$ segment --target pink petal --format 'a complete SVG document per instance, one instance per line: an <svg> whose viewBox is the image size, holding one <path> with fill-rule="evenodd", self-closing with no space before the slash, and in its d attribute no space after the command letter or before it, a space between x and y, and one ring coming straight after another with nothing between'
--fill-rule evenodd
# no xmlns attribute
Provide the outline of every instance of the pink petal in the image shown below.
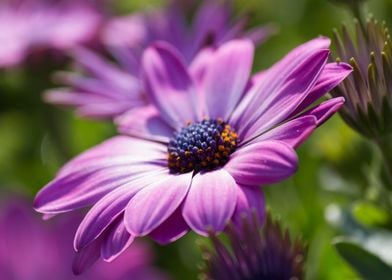
<svg viewBox="0 0 392 280"><path fill-rule="evenodd" d="M127 169L120 167L101 170L96 170L71 174L60 178L56 178L42 189L36 196L34 204L35 209L39 212L52 214L70 211L87 206L94 203L114 189L131 181L137 174L127 174ZM145 165L141 165L139 169L145 170ZM128 170L128 171L132 171L132 164Z"/></svg>
<svg viewBox="0 0 392 280"><path fill-rule="evenodd" d="M125 137L117 136L85 152L71 161L62 168L54 180L48 184L37 194L34 205L37 211L44 213L49 213L53 214L72 210L93 204L109 192L120 186L130 182L143 174L160 172L166 169L165 150L164 145L158 144L151 142L139 140L129 137ZM155 155L159 155L161 160L154 159Z"/></svg>
<svg viewBox="0 0 392 280"><path fill-rule="evenodd" d="M223 230L230 219L234 211L237 199L237 185L231 175L223 169L197 174L193 178L191 187L184 203L183 216L188 225L196 232L202 235L206 235L209 230L216 232L219 232Z"/></svg>
<svg viewBox="0 0 392 280"><path fill-rule="evenodd" d="M289 177L294 174L297 169L298 163L297 155L296 154L292 147L281 141L261 141L239 148L236 152L232 154L228 162L224 167L234 178L237 183L246 185L255 186L276 183L288 178Z"/></svg>
<svg viewBox="0 0 392 280"><path fill-rule="evenodd" d="M158 109L163 119L174 128L181 127L187 123L198 119L195 106L196 99L194 86L180 55L172 47L164 43L160 43L148 48L144 53L142 61L144 72L144 76L148 94L152 102Z"/></svg>
<svg viewBox="0 0 392 280"><path fill-rule="evenodd" d="M124 113L130 109L144 105L139 102L127 102L115 101L113 102L99 103L93 104L91 101L88 105L79 106L76 110L76 114L83 118L102 119L111 119L116 117Z"/></svg>
<svg viewBox="0 0 392 280"><path fill-rule="evenodd" d="M307 95L305 99L295 111L292 115L294 115L301 112L309 106L328 92L334 88L344 80L347 76L351 74L353 68L349 64L343 63L328 63L324 68L316 84L309 94Z"/></svg>
<svg viewBox="0 0 392 280"><path fill-rule="evenodd" d="M245 100L253 95L254 99L248 108L245 109L245 116L250 114L250 119L245 119L243 115L241 118L242 120L239 124L239 133L243 139L248 139L262 133L288 118L293 111L298 107L316 83L323 68L327 60L329 54L329 50L321 50L315 52L307 57L298 65L290 70L293 70L287 74L281 73L274 73L274 68L265 74L264 78L260 84L253 87L254 92L246 94ZM269 95L262 99L261 96L269 91ZM253 108L253 112L249 111ZM241 103L240 107L244 105Z"/></svg>
<svg viewBox="0 0 392 280"><path fill-rule="evenodd" d="M65 176L59 179L55 179L41 190L36 196L34 203L34 207L38 212L52 214L65 212L88 206L96 202L105 195L111 191L121 186L131 182L142 176L150 176L162 172L165 168L157 168L152 165L140 164L135 164L125 168L124 167L88 172L83 172Z"/></svg>
<svg viewBox="0 0 392 280"><path fill-rule="evenodd" d="M119 132L130 135L138 136L146 139L168 143L171 137L173 137L174 133L173 129L169 126L161 118L159 113L155 107L151 105L131 110L116 119L115 122L118 127Z"/></svg>
<svg viewBox="0 0 392 280"><path fill-rule="evenodd" d="M88 150L79 155L70 161L63 167L61 169L57 175L57 177L61 177L65 175L76 171L80 171L82 166L85 169L110 166L113 160L115 163L117 159L125 160L128 156L131 163L142 160L142 162L151 162L155 159L161 159L166 162L167 149L166 145L159 143L136 138L128 136L116 136Z"/></svg>
<svg viewBox="0 0 392 280"><path fill-rule="evenodd" d="M241 98L243 94L249 78L252 66L254 51L254 46L249 40L234 40L225 44L217 50L206 73L204 90L208 113L209 117L227 119Z"/></svg>
<svg viewBox="0 0 392 280"><path fill-rule="evenodd" d="M247 93L233 114L231 124L241 128L241 131L247 131L251 125L263 115L266 115L265 112L268 108L271 113L271 119L278 121L276 118L283 120L283 117L295 109L313 87L319 75L325 64L326 57L328 53L327 49L331 41L323 36L303 44L296 48L265 72L258 80L259 84L252 87L251 92ZM269 120L264 120L267 125L259 124L256 127L264 128L270 125ZM309 75L304 76L305 72ZM309 70L314 69L314 71Z"/></svg>
<svg viewBox="0 0 392 280"><path fill-rule="evenodd" d="M311 134L315 130L317 126L317 118L312 115L307 115L292 120L278 126L252 140L250 143L252 143L264 140L277 140L282 141L294 148L296 148L304 142Z"/></svg>
<svg viewBox="0 0 392 280"><path fill-rule="evenodd" d="M122 71L119 67L95 53L85 48L79 47L74 49L72 53L76 62L82 66L82 68L88 70L92 74L100 79L107 81L123 88L128 88L129 83L137 83L137 78L124 71Z"/></svg>
<svg viewBox="0 0 392 280"><path fill-rule="evenodd" d="M54 76L54 80L59 83L69 86L87 96L101 98L105 98L109 100L126 101L126 100L144 102L141 92L142 90L140 81L136 78L126 73L121 73L122 75L117 82L114 78L107 80L97 77L84 76L79 73L67 72L57 72Z"/></svg>
<svg viewBox="0 0 392 280"><path fill-rule="evenodd" d="M117 258L120 254L124 252L134 240L134 237L129 234L125 227L124 222L122 214L116 223L111 227L110 231L103 241L101 248L101 256L105 261L110 262Z"/></svg>
<svg viewBox="0 0 392 280"><path fill-rule="evenodd" d="M190 229L183 217L181 211L181 205L172 215L157 228L151 232L149 236L156 241L162 245L165 245L169 243L173 242L177 240L186 234Z"/></svg>
<svg viewBox="0 0 392 280"><path fill-rule="evenodd" d="M182 202L188 191L192 177L192 172L179 175L170 175L166 179L158 181L149 187L144 189L134 196L126 208L124 217L125 219L125 225L131 234L137 236L143 236L149 234L171 216Z"/></svg>
<svg viewBox="0 0 392 280"><path fill-rule="evenodd" d="M140 179L128 184L122 186L106 195L91 208L79 226L75 235L74 246L77 251L87 246L103 232L125 209L132 197L133 197L144 188L150 185L157 180L162 180L167 177L167 175L162 174L154 176L144 176Z"/></svg>
<svg viewBox="0 0 392 280"><path fill-rule="evenodd" d="M333 98L321 103L317 106L302 114L305 116L311 115L317 118L317 126L321 125L323 123L327 120L343 106L346 100L342 97L336 97L338 98Z"/></svg>

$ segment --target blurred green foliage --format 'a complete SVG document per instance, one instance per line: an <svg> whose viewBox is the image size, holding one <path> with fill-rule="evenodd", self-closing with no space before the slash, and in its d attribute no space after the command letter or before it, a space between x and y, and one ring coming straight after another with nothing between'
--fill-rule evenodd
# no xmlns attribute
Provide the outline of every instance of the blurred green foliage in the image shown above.
<svg viewBox="0 0 392 280"><path fill-rule="evenodd" d="M360 276L339 256L337 249L354 267L362 267L370 262L377 262L374 256L360 248L356 244L340 241L333 246L331 240L341 232L341 228L332 226L327 220L329 206L333 204L346 207L359 198L370 199L381 196L377 192L377 180L372 180L374 172L374 149L369 143L358 136L339 119L336 115L315 133L308 142L299 149L300 168L297 174L291 179L279 185L264 187L269 208L273 215L280 218L285 226L289 228L294 236L300 236L309 243L309 251L307 263L307 279L356 279ZM63 109L54 108L41 101L41 92L54 86L51 82L50 75L55 69L63 69L69 66L61 63L54 65L39 65L0 72L0 181L1 191L28 192L32 198L37 190L50 180L61 165L71 157L116 133L112 124L101 122L84 120ZM350 21L351 15L345 10L325 0L237 0L235 4L238 16L250 14L250 25L274 22L279 28L279 33L258 49L254 67L255 71L267 67L279 59L293 47L320 34L331 36L333 27L339 26L342 21ZM200 253L194 241L199 238L194 234L190 234L174 244L165 247L155 246L158 253L157 264L167 270L178 279L197 279L197 267L201 262ZM357 219L362 226L369 227L391 224L390 215L385 209L379 209L377 204L365 202L353 206L353 219ZM392 27L392 0L373 0L368 2L367 9L380 19L385 19ZM117 12L124 13L163 4L164 0L121 0L117 5Z"/></svg>

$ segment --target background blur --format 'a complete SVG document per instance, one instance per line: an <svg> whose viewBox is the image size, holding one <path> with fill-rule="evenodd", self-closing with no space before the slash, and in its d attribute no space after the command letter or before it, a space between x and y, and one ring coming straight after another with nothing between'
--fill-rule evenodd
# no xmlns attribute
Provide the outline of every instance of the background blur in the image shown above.
<svg viewBox="0 0 392 280"><path fill-rule="evenodd" d="M354 279L358 278L349 266L337 254L330 241L339 233L330 223L336 215L337 206L350 204L355 197L362 196L369 184L377 184L371 178L371 170L377 162L377 154L372 153L373 147L344 124L336 115L321 128L299 149L300 169L294 177L283 184L265 187L268 205L273 216L279 217L294 236L300 236L308 242L309 252L307 263L307 279ZM65 61L55 64L49 63L32 66L22 66L9 70L0 70L0 193L15 192L26 193L32 198L37 191L50 180L61 165L71 157L115 134L115 127L108 122L90 121L76 117L71 111L56 108L41 101L41 92L54 86L50 81L50 73L57 69L65 69L70 66ZM351 16L348 11L325 0L240 0L235 2L238 16L250 12L252 24L275 22L279 28L279 33L258 49L254 69L260 70L269 66L298 44L322 34L331 37L333 27L339 27L342 21L349 23ZM197 279L197 264L201 264L200 252L195 244L196 235L190 234L174 244L164 247L154 245L157 253L157 265L167 271L177 279ZM158 5L162 5L165 1L141 0L112 1L118 15ZM370 0L367 7L377 19L386 20L392 28L392 0Z"/></svg>

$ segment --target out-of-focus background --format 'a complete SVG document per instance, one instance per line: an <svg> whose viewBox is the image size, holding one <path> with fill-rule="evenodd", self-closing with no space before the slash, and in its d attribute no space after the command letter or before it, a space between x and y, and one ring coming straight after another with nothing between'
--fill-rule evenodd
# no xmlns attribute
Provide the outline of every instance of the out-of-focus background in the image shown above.
<svg viewBox="0 0 392 280"><path fill-rule="evenodd" d="M337 114L313 135L299 150L300 168L296 175L282 184L265 187L268 206L273 216L278 217L294 236L301 236L308 244L309 251L307 260L306 273L307 279L354 279L358 277L337 253L331 242L338 233L333 221L339 214L339 206L349 206L357 197L374 195L368 188L378 183L371 176L378 159L371 144L359 136L342 122ZM39 64L35 63L0 70L0 195L15 192L28 195L32 199L36 192L52 178L60 166L73 156L115 134L115 128L110 122L86 120L76 116L69 110L61 109L44 103L41 98L41 92L54 86L49 78L52 71L70 68L67 60L54 61L48 57L44 57ZM320 35L332 36L332 28L340 26L343 21L350 25L352 16L348 11L325 0L237 0L235 4L237 17L246 14L250 16L250 24L255 25L272 22L279 26L279 32L258 49L254 69L260 70L269 66L298 44ZM200 252L194 241L201 238L193 234L189 234L176 243L163 247L153 244L156 254L156 265L170 274L175 279L197 279L197 264L201 264ZM118 15L166 4L164 1L149 0L123 0L110 2ZM387 21L392 28L392 0L370 0L365 7L378 19Z"/></svg>

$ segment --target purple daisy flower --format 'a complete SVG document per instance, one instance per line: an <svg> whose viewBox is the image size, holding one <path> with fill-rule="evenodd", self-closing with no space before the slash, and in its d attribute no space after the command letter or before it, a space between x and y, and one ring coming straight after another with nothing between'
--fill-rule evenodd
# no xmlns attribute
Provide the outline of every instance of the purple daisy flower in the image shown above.
<svg viewBox="0 0 392 280"><path fill-rule="evenodd" d="M165 9L133 14L124 17L116 18L108 22L102 33L102 41L117 62L116 65L96 53L86 49L79 49L73 52L73 58L82 73L66 72L58 73L54 78L60 83L68 87L49 90L45 95L46 101L54 104L76 108L79 115L91 118L113 118L133 108L147 104L144 88L140 80L140 60L143 52L149 45L158 40L168 42L177 48L186 57L187 65L191 62L197 52L205 46L216 47L233 38L245 37L252 38L255 42L260 43L266 39L274 30L273 26L268 26L247 31L244 20L234 22L230 19L233 12L228 1L206 0L198 9L190 26L186 21L185 11L174 4Z"/></svg>
<svg viewBox="0 0 392 280"><path fill-rule="evenodd" d="M75 237L75 249L81 252L104 245L108 259L119 254L135 237L147 235L162 244L175 241L191 229L202 235L207 235L207 231L220 232L224 229L229 220L238 220L240 213L254 207L261 216L265 207L260 186L279 182L291 176L297 169L297 158L295 150L315 129L341 107L344 102L342 97L331 99L304 112L306 108L343 80L352 71L348 64L327 63L330 39L320 37L298 47L269 69L250 78L255 45L248 40L234 40L223 45L216 50L206 49L200 53L188 68L180 54L166 43L157 43L145 51L142 62L146 87L151 103L147 108L136 109L116 120L125 135L115 137L89 150L72 160L61 169L55 178L36 195L35 209L43 213L54 214L71 211L83 207L92 206L79 227ZM115 230L124 236L121 240L107 239Z"/></svg>
<svg viewBox="0 0 392 280"><path fill-rule="evenodd" d="M64 0L57 1L47 0L3 0L0 4L0 68L16 65L25 60L32 52L43 49L66 50L79 44L90 40L96 33L101 20L101 15L95 7L86 1Z"/></svg>
<svg viewBox="0 0 392 280"><path fill-rule="evenodd" d="M72 235L81 219L80 213L44 223L34 212L27 200L17 197L9 197L0 204L0 271L1 279L10 280L40 280L45 279L68 280L72 279L89 280L123 280L127 279L144 280L162 280L167 278L164 274L151 266L153 255L147 244L139 242L136 243L119 258L109 264L100 260L81 276L75 277L72 272L72 265L75 253L72 249ZM86 265L94 263L95 259L89 259L79 255L75 259L75 272L80 272L79 269Z"/></svg>

